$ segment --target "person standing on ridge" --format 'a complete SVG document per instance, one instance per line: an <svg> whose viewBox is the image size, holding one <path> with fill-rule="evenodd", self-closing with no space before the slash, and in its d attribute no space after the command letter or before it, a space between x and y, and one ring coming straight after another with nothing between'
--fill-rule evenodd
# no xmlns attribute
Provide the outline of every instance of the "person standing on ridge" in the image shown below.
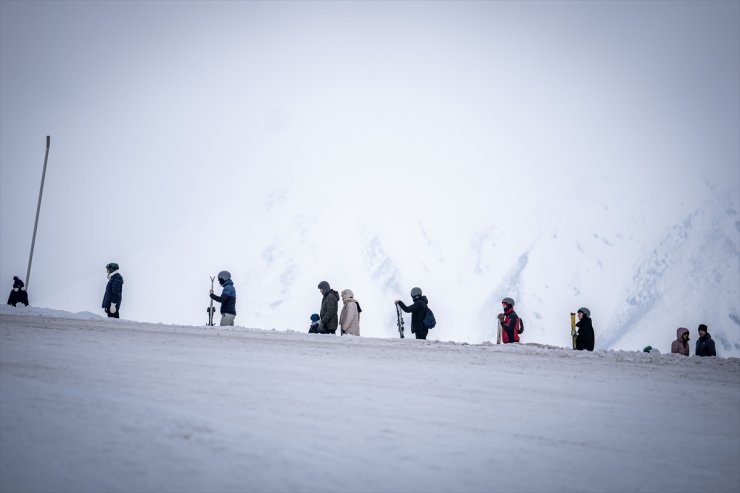
<svg viewBox="0 0 740 493"><path fill-rule="evenodd" d="M699 324L698 331L700 336L698 340L697 339L695 354L697 356L716 356L716 351L715 344L711 336L708 332L708 327L704 324Z"/></svg>
<svg viewBox="0 0 740 493"><path fill-rule="evenodd" d="M360 336L360 314L362 310L358 302L354 298L353 292L349 289L345 289L341 293L343 304L339 320L339 322L341 329L341 335L350 334L356 336Z"/></svg>
<svg viewBox="0 0 740 493"><path fill-rule="evenodd" d="M671 349L671 353L677 353L682 355L689 356L690 347L689 346L689 330L680 326L677 330L677 338L672 342Z"/></svg>
<svg viewBox="0 0 740 493"><path fill-rule="evenodd" d="M108 280L102 304L102 307L109 318L119 318L122 299L122 287L124 283L123 278L119 272L119 264L112 262L106 265L107 276Z"/></svg>
<svg viewBox="0 0 740 493"><path fill-rule="evenodd" d="M594 351L595 337L590 310L585 307L580 307L577 313L579 321L576 325L578 329L576 340L576 350L581 350Z"/></svg>
<svg viewBox="0 0 740 493"><path fill-rule="evenodd" d="M15 307L17 303L21 303L28 306L28 295L24 287L24 283L19 277L15 276L13 278L13 287L9 295L7 304Z"/></svg>
<svg viewBox="0 0 740 493"><path fill-rule="evenodd" d="M222 294L219 296L214 294L212 288L210 291L210 298L220 303L221 305L220 312L222 316L219 326L233 326L236 314L236 292L231 278L231 274L227 271L222 271L218 273L218 282L223 287Z"/></svg>
<svg viewBox="0 0 740 493"><path fill-rule="evenodd" d="M426 313L428 302L427 297L422 295L422 290L418 287L413 287L410 293L413 303L409 306L405 305L401 300L396 300L395 302L405 313L411 313L411 332L416 335L416 339L426 339L429 329L424 326L423 320Z"/></svg>
<svg viewBox="0 0 740 493"><path fill-rule="evenodd" d="M502 300L502 305L504 312L498 315L498 318L502 326L502 341L504 344L520 341L519 335L520 331L520 320L513 308L515 303L513 299L509 297L507 297Z"/></svg>
<svg viewBox="0 0 740 493"><path fill-rule="evenodd" d="M323 297L319 314L320 318L320 326L319 333L326 334L335 334L338 326L338 309L339 295L336 290L332 289L327 281L322 281L317 285Z"/></svg>

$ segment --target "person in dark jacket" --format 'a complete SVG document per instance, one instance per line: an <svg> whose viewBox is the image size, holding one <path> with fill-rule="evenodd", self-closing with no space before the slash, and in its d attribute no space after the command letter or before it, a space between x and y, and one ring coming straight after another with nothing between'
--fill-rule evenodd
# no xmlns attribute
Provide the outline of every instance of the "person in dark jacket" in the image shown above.
<svg viewBox="0 0 740 493"><path fill-rule="evenodd" d="M502 332L501 336L503 344L521 341L520 340L519 335L521 332L521 323L519 318L513 308L515 304L514 299L507 297L502 300L502 305L504 312L498 315L498 318L502 326Z"/></svg>
<svg viewBox="0 0 740 493"><path fill-rule="evenodd" d="M595 336L589 309L585 307L580 307L577 313L579 321L576 325L578 329L576 341L576 350L582 350L593 351L595 343Z"/></svg>
<svg viewBox="0 0 740 493"><path fill-rule="evenodd" d="M340 297L337 291L332 289L327 281L322 281L317 285L322 295L322 300L319 314L320 318L320 324L319 333L324 334L335 334L338 326L338 305Z"/></svg>
<svg viewBox="0 0 740 493"><path fill-rule="evenodd" d="M233 326L236 314L236 291L231 278L231 274L227 271L221 271L218 275L218 282L223 288L221 296L214 294L213 290L210 290L210 298L220 303L221 305L220 312L222 317L219 326Z"/></svg>
<svg viewBox="0 0 740 493"><path fill-rule="evenodd" d="M684 355L689 357L689 330L680 326L677 330L677 338L672 342L671 349L671 353L676 353Z"/></svg>
<svg viewBox="0 0 740 493"><path fill-rule="evenodd" d="M405 313L411 313L411 332L416 335L416 339L426 339L429 330L424 326L423 321L426 311L428 303L427 297L422 295L422 290L417 287L413 287L410 293L412 298L412 303L409 307L400 300L396 300L395 302Z"/></svg>
<svg viewBox="0 0 740 493"><path fill-rule="evenodd" d="M716 356L715 344L711 336L708 332L708 327L704 324L700 324L698 328L699 336L700 336L696 344L696 348L695 352L696 356Z"/></svg>
<svg viewBox="0 0 740 493"><path fill-rule="evenodd" d="M7 304L15 307L17 303L21 303L28 306L28 295L25 289L24 284L22 280L15 275L13 278L13 287L9 295Z"/></svg>
<svg viewBox="0 0 740 493"><path fill-rule="evenodd" d="M123 278L119 272L119 265L113 262L106 265L108 283L107 283L102 306L108 317L113 318L119 318L122 299L122 287L124 282Z"/></svg>

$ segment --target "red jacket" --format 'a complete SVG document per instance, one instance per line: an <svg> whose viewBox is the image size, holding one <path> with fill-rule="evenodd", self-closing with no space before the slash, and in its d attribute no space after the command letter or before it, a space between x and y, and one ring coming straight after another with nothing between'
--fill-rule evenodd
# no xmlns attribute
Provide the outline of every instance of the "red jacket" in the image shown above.
<svg viewBox="0 0 740 493"><path fill-rule="evenodd" d="M504 311L504 318L502 322L502 343L520 342L519 336L520 320L513 308L509 308Z"/></svg>

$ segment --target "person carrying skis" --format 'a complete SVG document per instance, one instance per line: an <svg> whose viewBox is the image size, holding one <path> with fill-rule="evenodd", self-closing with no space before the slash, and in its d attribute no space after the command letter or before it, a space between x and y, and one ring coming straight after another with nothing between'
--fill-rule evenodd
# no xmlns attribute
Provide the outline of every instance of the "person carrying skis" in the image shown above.
<svg viewBox="0 0 740 493"><path fill-rule="evenodd" d="M520 342L519 334L521 333L520 326L520 320L513 308L515 303L513 299L509 297L507 297L502 300L502 305L504 312L499 314L498 318L502 326L502 342L505 343Z"/></svg>
<svg viewBox="0 0 740 493"><path fill-rule="evenodd" d="M119 318L122 299L122 287L124 283L123 278L119 272L119 264L112 262L106 265L107 276L108 280L102 304L102 307L109 318Z"/></svg>
<svg viewBox="0 0 740 493"><path fill-rule="evenodd" d="M28 295L25 289L24 284L22 280L16 276L14 276L13 279L14 280L13 287L9 295L7 304L15 307L17 303L21 303L28 306Z"/></svg>
<svg viewBox="0 0 740 493"><path fill-rule="evenodd" d="M677 338L672 342L671 349L671 353L676 353L684 355L689 357L689 330L680 326L677 330Z"/></svg>
<svg viewBox="0 0 740 493"><path fill-rule="evenodd" d="M576 340L576 350L582 350L593 351L595 343L595 336L589 309L585 307L580 307L577 313L579 321L576 325L578 329Z"/></svg>
<svg viewBox="0 0 740 493"><path fill-rule="evenodd" d="M320 326L319 333L324 334L335 334L338 326L338 309L339 295L336 291L332 289L327 281L322 281L317 285L323 297L319 314L320 316Z"/></svg>
<svg viewBox="0 0 740 493"><path fill-rule="evenodd" d="M210 291L210 298L220 303L221 305L220 311L221 315L220 326L233 326L236 314L236 291L231 278L231 274L227 271L222 271L218 273L218 282L223 288L221 295L215 295L212 289Z"/></svg>
<svg viewBox="0 0 740 493"><path fill-rule="evenodd" d="M396 300L395 302L405 313L411 313L411 332L416 335L416 339L426 339L429 329L424 326L423 320L426 313L428 302L427 297L422 295L422 290L418 287L413 287L410 293L412 298L412 303L409 307L400 300Z"/></svg>
<svg viewBox="0 0 740 493"><path fill-rule="evenodd" d="M349 289L345 289L341 293L343 304L339 320L342 335L348 334L356 336L360 336L360 325L359 327L361 309L360 305L354 298L353 292Z"/></svg>
<svg viewBox="0 0 740 493"><path fill-rule="evenodd" d="M708 332L708 327L704 324L698 325L699 339L697 340L695 354L697 356L716 356L716 351L715 344L711 336Z"/></svg>

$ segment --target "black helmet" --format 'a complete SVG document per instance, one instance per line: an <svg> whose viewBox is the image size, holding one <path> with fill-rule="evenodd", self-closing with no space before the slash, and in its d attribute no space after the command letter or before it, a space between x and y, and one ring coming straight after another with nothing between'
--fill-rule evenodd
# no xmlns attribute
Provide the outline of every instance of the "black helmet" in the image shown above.
<svg viewBox="0 0 740 493"><path fill-rule="evenodd" d="M116 263L114 262L110 262L112 263L109 263L105 266L107 271L109 272L113 272L119 270L119 265Z"/></svg>

